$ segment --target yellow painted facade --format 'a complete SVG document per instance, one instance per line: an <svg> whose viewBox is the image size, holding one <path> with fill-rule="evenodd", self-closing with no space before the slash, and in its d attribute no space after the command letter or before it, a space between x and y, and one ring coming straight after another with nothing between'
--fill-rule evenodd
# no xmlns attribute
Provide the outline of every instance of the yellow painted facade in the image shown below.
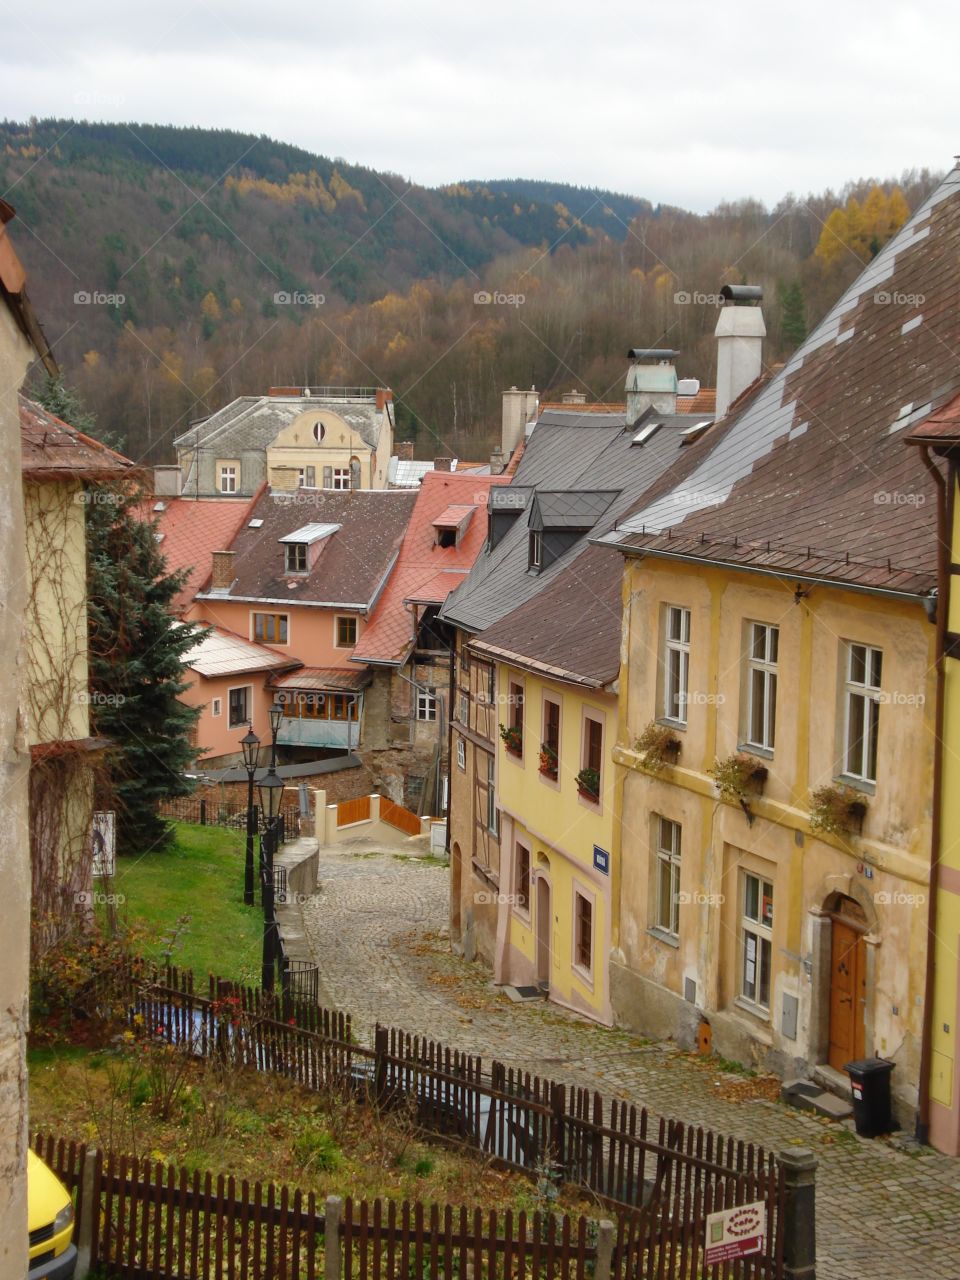
<svg viewBox="0 0 960 1280"><path fill-rule="evenodd" d="M618 915L612 935L611 998L616 1020L691 1047L708 1025L713 1047L724 1055L791 1075L843 1074L841 1058L875 1053L893 1060L895 1105L904 1118L917 1103L929 884L935 683L935 630L919 603L665 559L626 558L618 733L614 754L622 786L614 788L620 833ZM874 782L844 775L849 646L868 646L882 654ZM750 634L754 622L776 628L779 644L772 670L777 682L772 750L750 743L748 708ZM810 792L825 785L848 785L867 803L861 832L827 833L812 826ZM667 621L671 607L689 611L685 711L680 719L665 716ZM716 761L746 753L768 771L760 793L722 801L710 772ZM681 743L678 761L651 773L635 745L647 725L659 719ZM836 988L846 969L835 942L848 927L859 974L846 1054L838 1042L848 996ZM664 900L672 864L675 868L676 914Z"/></svg>
<svg viewBox="0 0 960 1280"><path fill-rule="evenodd" d="M377 448L373 450L343 417L328 409L304 412L283 429L266 451L268 475L272 476L274 468L285 467L297 470L313 467L315 471L315 487L324 487L323 468L349 472L352 462L359 465L361 489L387 489L388 464L392 450L392 430L385 410ZM323 436L321 441L315 438L314 430L317 422L322 423Z"/></svg>
<svg viewBox="0 0 960 1280"><path fill-rule="evenodd" d="M614 867L614 768L609 747L616 730L617 701L612 695L537 675L503 663L497 663L497 698L500 725L511 725L518 697L522 698L523 742L520 756L500 739L497 745L497 792L501 824L497 946L494 962L495 981L520 986L546 986L550 999L605 1023L611 1022L607 961L612 927L612 882ZM599 796L596 802L581 794L576 777L588 759L589 722L600 726L602 745ZM548 702L559 708L559 747L555 780L541 769L541 745L547 737Z"/></svg>

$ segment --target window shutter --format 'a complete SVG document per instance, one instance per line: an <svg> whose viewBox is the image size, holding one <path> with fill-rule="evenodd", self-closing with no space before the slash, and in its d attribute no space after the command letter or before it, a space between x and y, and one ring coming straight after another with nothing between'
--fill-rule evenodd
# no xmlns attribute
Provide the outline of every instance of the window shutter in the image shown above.
<svg viewBox="0 0 960 1280"><path fill-rule="evenodd" d="M311 488L316 488L316 467L308 465L306 468L306 487Z"/></svg>
<svg viewBox="0 0 960 1280"><path fill-rule="evenodd" d="M333 486L333 470L332 466L323 466L323 487L330 490Z"/></svg>

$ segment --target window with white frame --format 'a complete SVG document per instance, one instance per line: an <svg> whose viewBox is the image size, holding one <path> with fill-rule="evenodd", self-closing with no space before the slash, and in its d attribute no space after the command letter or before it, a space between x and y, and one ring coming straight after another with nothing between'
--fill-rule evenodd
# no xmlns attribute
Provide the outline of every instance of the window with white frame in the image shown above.
<svg viewBox="0 0 960 1280"><path fill-rule="evenodd" d="M673 937L679 936L679 905L681 858L681 825L661 816L655 815L655 903L654 926Z"/></svg>
<svg viewBox="0 0 960 1280"><path fill-rule="evenodd" d="M437 720L437 699L434 691L422 688L417 689L416 717L418 721L432 722Z"/></svg>
<svg viewBox="0 0 960 1280"><path fill-rule="evenodd" d="M529 535L528 568L534 570L538 571L542 568L543 556L542 532L538 530L532 530Z"/></svg>
<svg viewBox="0 0 960 1280"><path fill-rule="evenodd" d="M218 697L212 699L211 710L211 715L214 717L219 717L222 713L222 699Z"/></svg>
<svg viewBox="0 0 960 1280"><path fill-rule="evenodd" d="M772 751L775 742L779 627L760 623L749 623L747 641L746 744Z"/></svg>
<svg viewBox="0 0 960 1280"><path fill-rule="evenodd" d="M458 718L460 723L469 727L469 694L462 690L459 692L458 709Z"/></svg>
<svg viewBox="0 0 960 1280"><path fill-rule="evenodd" d="M744 999L763 1009L769 1009L771 986L773 912L773 883L754 873L743 872L741 877L742 909L740 930L741 970L740 994Z"/></svg>
<svg viewBox="0 0 960 1280"><path fill-rule="evenodd" d="M235 465L221 465L219 473L219 488L221 493L235 493L237 490L237 469Z"/></svg>
<svg viewBox="0 0 960 1280"><path fill-rule="evenodd" d="M686 725L689 679L690 635L690 609L677 606L667 606L664 618L664 638L662 663L663 693L662 717Z"/></svg>
<svg viewBox="0 0 960 1280"><path fill-rule="evenodd" d="M228 692L228 724L230 728L246 724L250 721L250 686L231 688Z"/></svg>
<svg viewBox="0 0 960 1280"><path fill-rule="evenodd" d="M466 771L466 744L464 739L458 738L456 746L457 763L459 770Z"/></svg>
<svg viewBox="0 0 960 1280"><path fill-rule="evenodd" d="M495 758L491 753L487 758L487 803L486 824L489 831L496 836L499 834L499 822L496 801L495 778Z"/></svg>
<svg viewBox="0 0 960 1280"><path fill-rule="evenodd" d="M312 465L308 465L298 469L298 483L299 487L312 489L316 487L316 467Z"/></svg>
<svg viewBox="0 0 960 1280"><path fill-rule="evenodd" d="M844 707L843 771L847 776L875 783L877 775L877 752L882 670L882 650L864 644L848 642L846 646L846 661Z"/></svg>
<svg viewBox="0 0 960 1280"><path fill-rule="evenodd" d="M332 486L334 490L347 490L351 489L351 472L349 468L333 468L333 482Z"/></svg>

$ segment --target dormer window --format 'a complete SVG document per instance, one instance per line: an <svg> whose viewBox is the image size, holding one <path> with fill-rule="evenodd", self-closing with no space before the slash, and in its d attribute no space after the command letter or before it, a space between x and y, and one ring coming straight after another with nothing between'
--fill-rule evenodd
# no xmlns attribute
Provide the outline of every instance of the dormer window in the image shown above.
<svg viewBox="0 0 960 1280"><path fill-rule="evenodd" d="M529 536L528 569L539 572L542 567L543 557L542 532L539 530L532 530Z"/></svg>
<svg viewBox="0 0 960 1280"><path fill-rule="evenodd" d="M285 548L285 572L293 574L305 574L307 570L307 543L286 543Z"/></svg>
<svg viewBox="0 0 960 1280"><path fill-rule="evenodd" d="M433 522L437 546L444 548L454 548L460 545L476 509L474 505L456 504L447 507Z"/></svg>

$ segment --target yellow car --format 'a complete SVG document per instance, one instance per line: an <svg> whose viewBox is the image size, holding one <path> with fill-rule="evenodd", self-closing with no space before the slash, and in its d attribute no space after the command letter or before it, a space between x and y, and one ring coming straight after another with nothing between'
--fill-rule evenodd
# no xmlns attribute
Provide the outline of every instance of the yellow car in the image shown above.
<svg viewBox="0 0 960 1280"><path fill-rule="evenodd" d="M69 1192L43 1161L31 1149L28 1153L28 1197L29 1263L28 1280L70 1280L76 1267L77 1251L72 1242L74 1219L74 1208Z"/></svg>

